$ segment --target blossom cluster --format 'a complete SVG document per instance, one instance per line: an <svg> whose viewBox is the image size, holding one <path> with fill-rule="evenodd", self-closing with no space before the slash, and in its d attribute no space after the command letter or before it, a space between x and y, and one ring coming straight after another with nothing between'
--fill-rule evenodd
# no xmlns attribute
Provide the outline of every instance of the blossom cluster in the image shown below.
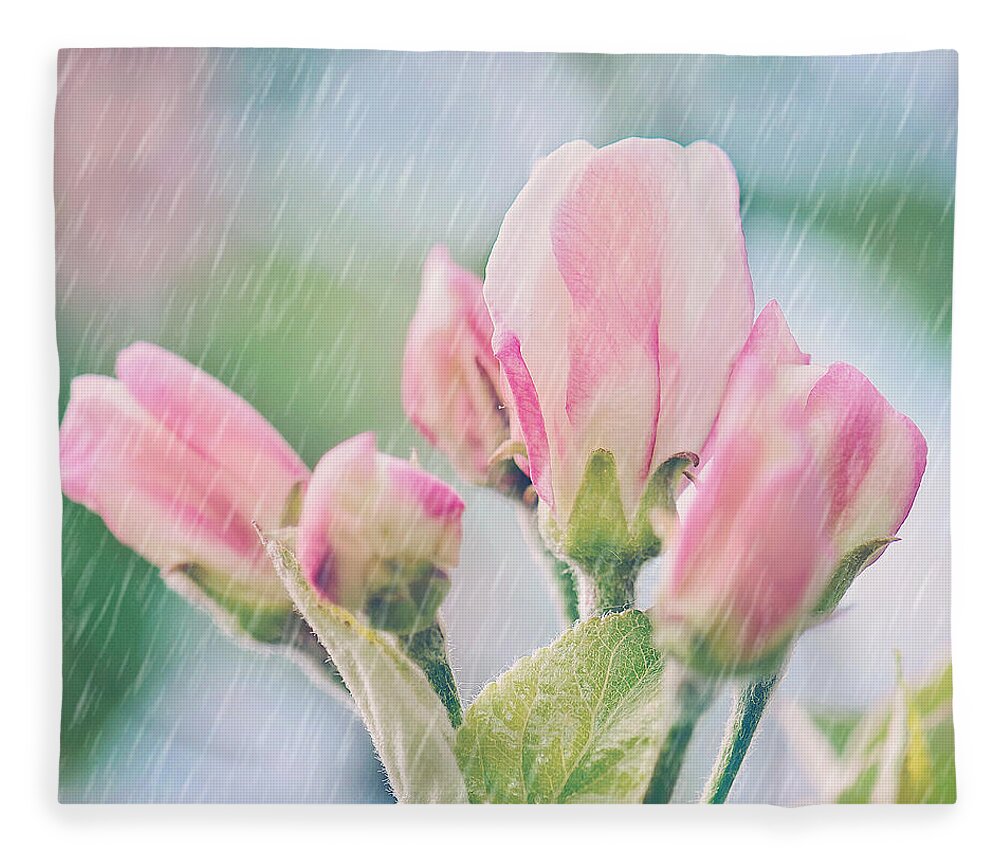
<svg viewBox="0 0 1000 860"><path fill-rule="evenodd" d="M771 301L754 318L755 298L741 221L739 184L727 156L714 145L631 138L605 147L570 142L538 162L504 218L482 278L456 264L443 246L429 251L418 305L405 343L401 404L413 426L448 457L458 477L511 496L537 529L536 538L570 581L571 618L632 608L639 567L660 558L664 572L658 596L648 614L659 651L701 678L761 677L778 672L798 634L834 609L856 576L887 550L910 511L926 465L927 445L913 421L893 408L861 371L845 363L817 365L801 350L778 303ZM282 535L319 602L340 607L375 628L417 642L448 664L432 633L460 555L463 502L458 492L414 462L381 453L371 432L338 443L310 470L274 427L240 396L189 362L156 346L139 342L119 353L114 377L84 376L74 380L60 435L65 495L99 513L115 536L173 577L180 571L207 599L236 612L290 616L295 607L258 536ZM462 717L450 670L426 672L457 725Z"/></svg>

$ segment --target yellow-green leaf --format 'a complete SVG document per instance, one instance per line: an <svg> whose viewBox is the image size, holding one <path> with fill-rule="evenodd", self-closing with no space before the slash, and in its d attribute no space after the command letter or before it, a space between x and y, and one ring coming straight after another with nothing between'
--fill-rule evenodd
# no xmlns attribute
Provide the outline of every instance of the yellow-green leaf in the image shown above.
<svg viewBox="0 0 1000 860"><path fill-rule="evenodd" d="M516 803L639 802L643 797L665 731L666 707L661 688L663 661L650 639L650 625L644 613L630 611L598 617L574 626L551 645L522 660L484 690L468 711L458 734L458 755L472 802Z"/></svg>
<svg viewBox="0 0 1000 860"><path fill-rule="evenodd" d="M265 545L269 556L297 608L311 626L338 669L372 738L375 749L384 767L394 794L400 802L425 803L463 803L468 799L455 754L455 734L446 711L422 671L383 635L363 624L343 608L319 600L314 590L303 578L299 564L291 550L279 541L267 538Z"/></svg>

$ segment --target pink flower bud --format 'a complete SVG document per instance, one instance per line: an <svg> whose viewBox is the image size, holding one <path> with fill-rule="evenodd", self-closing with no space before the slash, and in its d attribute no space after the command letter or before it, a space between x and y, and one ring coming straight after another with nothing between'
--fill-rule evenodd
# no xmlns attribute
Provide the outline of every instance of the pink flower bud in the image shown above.
<svg viewBox="0 0 1000 860"><path fill-rule="evenodd" d="M681 516L668 578L655 611L668 649L707 671L750 671L772 666L811 614L830 611L860 570L876 558L910 511L926 462L926 444L913 422L893 409L860 372L846 364L816 367L798 347L776 302L763 309L734 368L727 395L706 448L707 461L688 511Z"/></svg>
<svg viewBox="0 0 1000 860"><path fill-rule="evenodd" d="M409 462L377 452L374 433L363 433L334 447L318 462L305 497L298 530L298 556L305 575L322 597L353 612L364 611L377 626L398 631L430 623L448 585L447 572L458 564L464 503L449 486Z"/></svg>
<svg viewBox="0 0 1000 860"><path fill-rule="evenodd" d="M800 352L777 302L771 301L759 315L739 364L755 357L771 362L777 369L787 393L806 413L809 435L827 486L827 532L841 556L869 541L895 536L910 511L926 465L927 443L911 419L895 410L859 370L842 362L828 366L810 365L809 356ZM742 372L738 365L733 378ZM725 408L719 424L725 421Z"/></svg>
<svg viewBox="0 0 1000 860"><path fill-rule="evenodd" d="M860 371L845 363L835 363L829 367L812 388L806 406L812 440L821 458L829 495L828 530L841 554L869 541L896 535L910 511L925 469L927 457L927 442L911 419L895 410Z"/></svg>
<svg viewBox="0 0 1000 860"><path fill-rule="evenodd" d="M471 483L488 483L490 457L510 435L499 397L500 369L490 344L493 328L482 294L482 283L479 278L455 264L444 247L438 246L431 250L424 265L420 298L407 338L403 364L402 403L407 416L428 441L446 454L459 474Z"/></svg>
<svg viewBox="0 0 1000 860"><path fill-rule="evenodd" d="M665 140L629 139L598 149L583 141L567 144L536 164L529 180L505 216L487 266L484 293L495 324L493 347L503 370L513 438L524 443L532 484L561 527L566 527L591 454L602 448L614 456L624 510L631 522L649 477L675 453L701 450L718 411L733 364L751 328L753 299L739 212L739 191L733 168L721 150L704 142L685 147Z"/></svg>
<svg viewBox="0 0 1000 860"><path fill-rule="evenodd" d="M258 412L224 385L174 354L147 343L137 343L120 353L116 365L117 379L92 375L75 378L61 428L60 449L63 489L68 497L98 513L120 541L163 569L195 565L219 585L232 584L256 602L288 603L288 599L260 545L250 521L257 519L265 529L278 529L292 489L309 478L308 469L278 433Z"/></svg>
<svg viewBox="0 0 1000 860"><path fill-rule="evenodd" d="M776 664L822 592L836 555L825 531L826 506L825 485L808 436L804 410L791 406L777 368L757 358L747 361L730 389L726 423L716 437L713 458L700 477L689 510L682 516L669 559L669 576L655 611L665 648L695 667L710 674L762 671Z"/></svg>

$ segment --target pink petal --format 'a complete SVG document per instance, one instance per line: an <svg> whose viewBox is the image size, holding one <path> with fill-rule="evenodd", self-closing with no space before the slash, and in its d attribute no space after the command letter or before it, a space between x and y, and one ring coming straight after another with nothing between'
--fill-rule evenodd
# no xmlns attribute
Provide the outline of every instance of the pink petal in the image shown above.
<svg viewBox="0 0 1000 860"><path fill-rule="evenodd" d="M260 514L263 520L276 526L292 485L308 479L309 470L280 434L249 404L216 379L173 353L151 344L139 342L118 354L116 374L130 393L150 415L167 426L185 443L222 469L240 478L257 495L262 507Z"/></svg>
<svg viewBox="0 0 1000 860"><path fill-rule="evenodd" d="M557 451L571 452L572 434L566 409L569 368L568 331L572 305L553 253L550 228L555 208L597 150L583 140L566 144L536 164L528 181L507 212L487 264L483 294L495 326L492 346L504 369L507 384L525 391L527 381L534 393L520 400L532 404L532 414L522 420L516 404L510 404L515 415L510 422L514 438L520 437L519 422L543 427L545 440ZM541 480L540 496L553 508L568 514L585 465L574 456L560 457L553 466L546 444L543 462L528 464L528 469ZM526 430L529 458L542 455L537 428ZM510 369L505 363L505 356L512 358ZM509 344L517 342L516 351Z"/></svg>
<svg viewBox="0 0 1000 860"><path fill-rule="evenodd" d="M491 347L492 326L482 294L482 281L455 264L442 246L432 248L424 265L420 298L408 333L403 360L402 401L407 417L430 442L445 452L458 472L471 482L484 484L489 478L489 460L494 451L509 438L507 423L499 407L500 369Z"/></svg>
<svg viewBox="0 0 1000 860"><path fill-rule="evenodd" d="M368 431L343 442L325 454L317 464L305 493L297 531L297 556L304 574L320 594L331 601L347 605L360 599L351 600L347 595L358 595L363 588L364 572L352 567L348 560L337 560L339 545L331 541L331 535L362 531L362 526L342 502L345 496L356 502L356 510L364 511L377 487L377 452L375 434ZM365 554L364 548L358 547L361 554Z"/></svg>
<svg viewBox="0 0 1000 860"><path fill-rule="evenodd" d="M510 394L510 402L517 415L519 432L528 450L529 476L539 497L550 506L554 506L555 502L551 479L549 445L545 423L534 382L521 354L520 343L516 335L509 334L498 343L496 353L504 372Z"/></svg>
<svg viewBox="0 0 1000 860"><path fill-rule="evenodd" d="M810 356L800 350L777 301L772 299L759 314L733 367L728 383L725 397L708 439L702 449L703 464L712 458L718 437L725 434L728 426L738 425L746 419L741 413L744 406L736 395L759 370L762 365L778 370L783 367L803 367L809 365ZM813 374L796 374L795 388L801 391L803 407ZM764 384L770 388L775 380L768 374Z"/></svg>
<svg viewBox="0 0 1000 860"><path fill-rule="evenodd" d="M192 562L248 581L278 584L268 566L250 523L250 515L240 507L238 496L225 472L189 447L145 412L119 381L99 376L81 376L73 381L70 400L60 431L60 452L64 491L69 497L96 512L120 541L164 569Z"/></svg>
<svg viewBox="0 0 1000 860"><path fill-rule="evenodd" d="M426 517L448 521L459 521L464 510L464 502L448 484L407 461L386 456L391 491L400 494L404 500L416 504Z"/></svg>
<svg viewBox="0 0 1000 860"><path fill-rule="evenodd" d="M801 408L786 401L774 368L758 361L754 374L742 375L740 397L744 422L719 440L716 456L702 477L692 503L682 520L667 590L659 605L659 615L668 623L679 617L696 630L727 630L734 650L733 663L751 662L775 648L804 618L825 582L834 558L824 529L826 512L825 486L809 442Z"/></svg>
<svg viewBox="0 0 1000 860"><path fill-rule="evenodd" d="M815 444L821 455L831 498L828 529L845 551L868 540L895 535L911 508L926 465L927 447L922 435L910 419L894 410L866 377L850 365L838 363L832 365L814 386L808 400L807 410Z"/></svg>
<svg viewBox="0 0 1000 860"><path fill-rule="evenodd" d="M461 520L465 503L450 486L407 461L380 454L386 479L377 509L377 518L382 524L382 539L386 544L379 552L429 560L440 569L450 569L458 564L462 533Z"/></svg>
<svg viewBox="0 0 1000 860"><path fill-rule="evenodd" d="M666 224L668 233L664 242L663 303L660 326L661 359L664 363L663 378L674 375L669 383L665 382L653 467L679 451L701 451L721 405L731 370L747 338L753 319L754 298L740 214L740 192L735 170L723 151L707 142L697 142L681 150L679 176L684 180L671 189Z"/></svg>
<svg viewBox="0 0 1000 860"><path fill-rule="evenodd" d="M771 299L758 316L743 348L738 363L753 358L761 358L779 365L808 365L811 357L800 350L777 301Z"/></svg>
<svg viewBox="0 0 1000 860"><path fill-rule="evenodd" d="M553 253L573 305L569 329L569 375L566 385L566 412L573 427L586 436L586 422L596 419L604 423L598 444L615 452L620 476L633 476L630 487L647 477L655 443L661 396L659 342L664 221L666 190L663 180L660 147L651 147L649 141L630 140L602 149L590 160L576 184L561 200L553 216L551 228ZM672 144L661 142L671 156L664 160L672 169Z"/></svg>

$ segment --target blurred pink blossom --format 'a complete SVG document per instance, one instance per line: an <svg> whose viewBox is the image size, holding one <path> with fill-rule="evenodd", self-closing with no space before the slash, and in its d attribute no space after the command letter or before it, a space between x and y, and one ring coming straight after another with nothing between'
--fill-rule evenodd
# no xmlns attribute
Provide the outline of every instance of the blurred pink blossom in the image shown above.
<svg viewBox="0 0 1000 860"><path fill-rule="evenodd" d="M67 50L60 53L55 165L56 245L61 289L136 290L162 283L179 269L216 244L218 190L211 158L217 130L204 104L208 78L206 56L200 50L138 49L106 49L102 50Z"/></svg>

